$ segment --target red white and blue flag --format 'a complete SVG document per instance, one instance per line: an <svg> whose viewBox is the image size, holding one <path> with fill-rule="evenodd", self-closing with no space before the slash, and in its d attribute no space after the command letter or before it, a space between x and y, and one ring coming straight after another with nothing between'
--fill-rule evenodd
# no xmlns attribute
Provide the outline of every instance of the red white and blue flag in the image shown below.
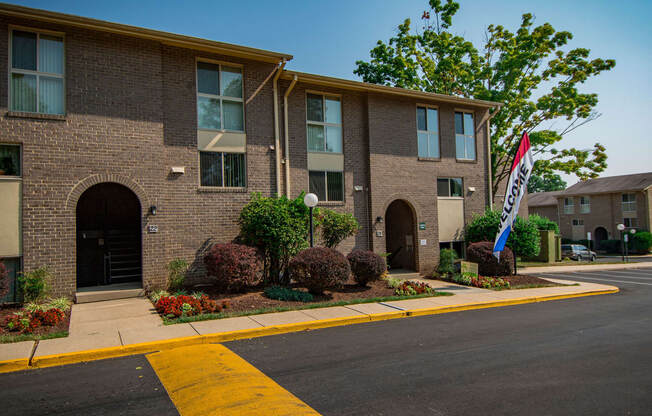
<svg viewBox="0 0 652 416"><path fill-rule="evenodd" d="M528 181L532 172L534 163L528 134L524 133L512 166L508 184L506 191L504 205L501 214L501 218L500 227L494 244L493 253L495 257L499 259L509 236L514 221L517 215L522 197L525 192Z"/></svg>

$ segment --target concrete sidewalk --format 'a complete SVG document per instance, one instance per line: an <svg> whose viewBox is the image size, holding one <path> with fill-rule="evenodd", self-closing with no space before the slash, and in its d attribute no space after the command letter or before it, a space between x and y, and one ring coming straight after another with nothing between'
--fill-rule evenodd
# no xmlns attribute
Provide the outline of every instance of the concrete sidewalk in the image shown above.
<svg viewBox="0 0 652 416"><path fill-rule="evenodd" d="M526 274L545 273L570 272L581 271L615 270L618 269L647 268L652 266L652 262L644 262L640 262L605 264L598 263L580 264L575 264L559 266L526 267L519 267L517 273L522 275Z"/></svg>
<svg viewBox="0 0 652 416"><path fill-rule="evenodd" d="M33 360L45 362L59 356L71 357L75 352L90 358L96 356L88 353L97 350L112 351L111 356L128 355L126 351L156 351L162 349L157 342L165 343L169 340L182 340L187 344L213 342L205 339L229 340L229 334L235 331L236 339L287 332L379 320L521 303L527 303L571 297L617 292L618 288L612 286L583 282L576 286L566 286L498 291L462 286L446 282L427 280L438 291L454 292L453 296L431 297L379 303L370 303L282 312L169 325L164 325L148 299L137 298L73 305L69 337L36 342L30 341L0 345L0 373L10 365L10 361L23 360L25 368L34 348ZM576 283L555 279L548 279L561 283Z"/></svg>

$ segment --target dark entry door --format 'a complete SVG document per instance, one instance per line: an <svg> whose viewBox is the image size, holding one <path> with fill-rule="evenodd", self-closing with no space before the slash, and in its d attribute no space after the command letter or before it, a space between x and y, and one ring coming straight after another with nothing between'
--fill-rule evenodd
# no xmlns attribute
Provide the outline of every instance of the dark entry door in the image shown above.
<svg viewBox="0 0 652 416"><path fill-rule="evenodd" d="M389 254L387 258L391 269L401 269L416 270L415 251L415 225L412 210L408 204L402 200L394 200L387 209L385 218L386 228L386 249Z"/></svg>
<svg viewBox="0 0 652 416"><path fill-rule="evenodd" d="M77 286L82 287L136 281L142 279L140 217L140 204L135 194L124 186L113 183L104 183L93 186L83 193L77 205Z"/></svg>

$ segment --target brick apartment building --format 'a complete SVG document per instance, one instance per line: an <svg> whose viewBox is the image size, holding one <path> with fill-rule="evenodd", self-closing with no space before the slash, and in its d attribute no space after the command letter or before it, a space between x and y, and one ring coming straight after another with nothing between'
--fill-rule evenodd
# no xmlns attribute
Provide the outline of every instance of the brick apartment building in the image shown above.
<svg viewBox="0 0 652 416"><path fill-rule="evenodd" d="M600 241L608 239L620 239L620 233L615 226L622 224L628 229L649 230L652 222L652 172L599 178L580 182L562 191L530 194L528 204L529 212L546 217L558 223L563 237L575 240L586 239L589 231L595 247L599 247Z"/></svg>
<svg viewBox="0 0 652 416"><path fill-rule="evenodd" d="M165 284L167 262L180 256L200 265L198 254L210 243L230 241L238 234L237 217L252 192L296 197L303 191L318 193L322 206L355 214L363 229L339 247L344 253L355 247L395 253L392 266L422 272L432 271L438 260L440 246L462 247L464 225L474 213L483 211L491 196L487 160L490 110L500 104L376 85L285 70L289 55L13 5L0 5L0 72L6 81L0 83L0 255L13 271L47 266L54 273L53 292L69 296L81 287L133 281L152 287Z"/></svg>

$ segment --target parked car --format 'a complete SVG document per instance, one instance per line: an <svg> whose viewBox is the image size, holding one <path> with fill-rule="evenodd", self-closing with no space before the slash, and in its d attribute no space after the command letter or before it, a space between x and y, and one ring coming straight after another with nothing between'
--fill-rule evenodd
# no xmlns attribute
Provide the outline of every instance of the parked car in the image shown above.
<svg viewBox="0 0 652 416"><path fill-rule="evenodd" d="M580 261L584 260L595 261L598 255L593 251L589 250L586 246L582 245L570 244L565 244L561 246L562 255L562 259L567 257L571 259Z"/></svg>

